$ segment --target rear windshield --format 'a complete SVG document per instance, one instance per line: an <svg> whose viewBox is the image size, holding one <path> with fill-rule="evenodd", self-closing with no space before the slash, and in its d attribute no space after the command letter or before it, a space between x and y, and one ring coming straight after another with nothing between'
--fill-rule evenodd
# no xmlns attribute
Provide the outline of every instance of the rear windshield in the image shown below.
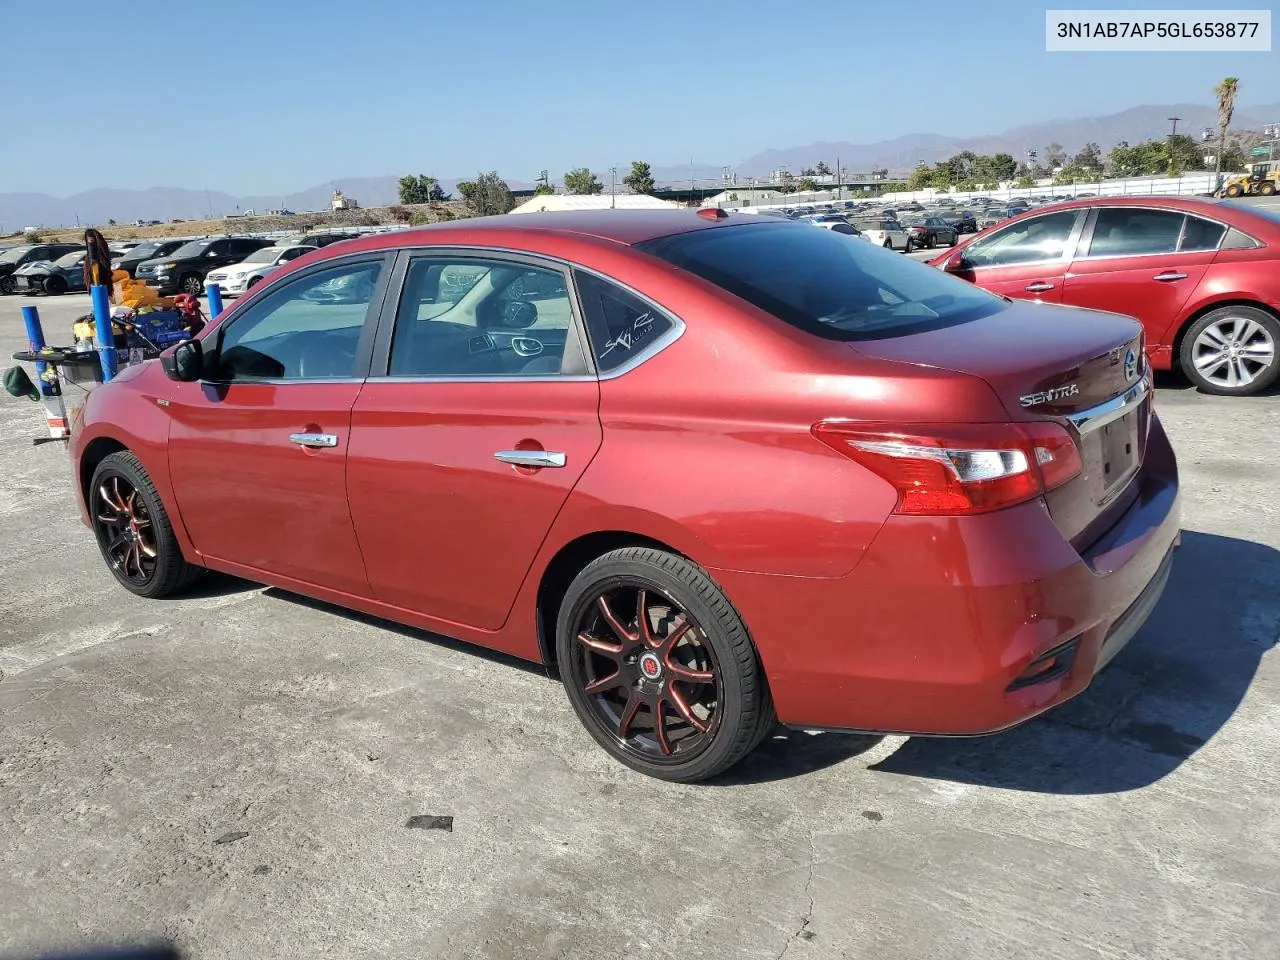
<svg viewBox="0 0 1280 960"><path fill-rule="evenodd" d="M763 222L693 231L638 244L638 248L710 282L778 318L815 335L834 340L879 339L945 327L985 317L1005 308L1005 301L955 277L858 238L827 230L815 230L803 224Z"/></svg>

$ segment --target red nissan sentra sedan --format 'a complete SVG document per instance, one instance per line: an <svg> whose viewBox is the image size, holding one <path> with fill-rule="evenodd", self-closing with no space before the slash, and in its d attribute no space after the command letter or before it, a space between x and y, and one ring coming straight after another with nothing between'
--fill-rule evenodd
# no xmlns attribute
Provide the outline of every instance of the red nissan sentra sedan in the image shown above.
<svg viewBox="0 0 1280 960"><path fill-rule="evenodd" d="M1179 369L1204 392L1242 396L1264 391L1280 380L1280 216L1271 208L1199 198L1158 197L1115 197L1083 200L1040 208L1003 222L930 263L991 291L1011 297L1112 311L1135 317L1144 324L1150 364L1158 370Z"/></svg>
<svg viewBox="0 0 1280 960"><path fill-rule="evenodd" d="M595 741L620 760L654 777L691 782L738 762L780 721L791 726L956 735L1000 731L1077 695L1141 626L1164 588L1180 533L1176 459L1153 408L1141 326L1123 317L1012 302L852 237L788 221L708 212L606 212L483 219L349 241L300 258L252 291L199 336L91 393L71 445L78 490L107 564L124 587L148 598L177 592L203 568L219 570L555 666L574 708Z"/></svg>

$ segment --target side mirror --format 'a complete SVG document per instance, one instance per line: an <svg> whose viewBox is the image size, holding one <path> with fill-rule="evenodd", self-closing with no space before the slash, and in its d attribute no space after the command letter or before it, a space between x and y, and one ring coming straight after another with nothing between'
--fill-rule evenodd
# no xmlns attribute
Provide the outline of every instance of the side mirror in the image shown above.
<svg viewBox="0 0 1280 960"><path fill-rule="evenodd" d="M957 274L969 272L972 268L972 264L967 260L962 252L957 252L951 256L949 260L945 263L944 271L948 273Z"/></svg>
<svg viewBox="0 0 1280 960"><path fill-rule="evenodd" d="M162 368L169 379L181 382L195 382L202 378L204 358L201 340L186 340L165 351L161 356Z"/></svg>

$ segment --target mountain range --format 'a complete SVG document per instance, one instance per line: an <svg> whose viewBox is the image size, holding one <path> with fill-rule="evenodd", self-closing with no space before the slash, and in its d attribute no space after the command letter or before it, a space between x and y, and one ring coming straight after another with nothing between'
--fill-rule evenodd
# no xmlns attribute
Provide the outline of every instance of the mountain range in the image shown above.
<svg viewBox="0 0 1280 960"><path fill-rule="evenodd" d="M863 145L847 141L821 142L782 149L769 149L730 165L740 179L786 168L795 173L820 161L862 173L881 168L904 173L921 161L935 162L967 149L980 154L1007 152L1020 159L1032 148L1044 156L1046 145L1057 142L1070 153L1093 141L1105 152L1122 140L1135 143L1168 135L1172 117L1179 117L1179 129L1195 137L1206 127L1216 131L1217 117L1214 106L1185 104L1139 106L1106 116L1048 120L992 134L965 138L923 133ZM344 178L286 195L233 196L224 192L160 187L143 190L94 189L63 198L37 193L0 193L0 236L26 227L105 223L111 218L123 224L136 219L199 219L252 209L259 212L281 207L300 212L327 209L333 186L368 208L397 202L398 175ZM678 183L721 179L724 165L698 163L652 167L657 181ZM1256 130L1280 120L1280 103L1239 108L1231 128ZM442 189L455 193L458 179L441 178ZM532 185L509 180L512 187L526 189Z"/></svg>

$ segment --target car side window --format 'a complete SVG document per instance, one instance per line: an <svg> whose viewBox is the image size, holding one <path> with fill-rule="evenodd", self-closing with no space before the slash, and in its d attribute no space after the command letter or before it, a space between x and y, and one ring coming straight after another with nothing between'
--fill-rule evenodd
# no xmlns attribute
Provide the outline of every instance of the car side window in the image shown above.
<svg viewBox="0 0 1280 960"><path fill-rule="evenodd" d="M1113 207L1099 209L1087 255L1089 257L1112 256L1132 256L1173 253L1177 250L1184 214L1180 212L1129 207Z"/></svg>
<svg viewBox="0 0 1280 960"><path fill-rule="evenodd" d="M541 377L588 372L563 272L557 269L483 257L422 256L410 261L397 311L390 354L389 374L404 377Z"/></svg>
<svg viewBox="0 0 1280 960"><path fill-rule="evenodd" d="M234 317L221 336L215 380L229 381L313 379L340 379L354 376L357 347L382 267L382 260L351 263L312 273L288 283Z"/></svg>
<svg viewBox="0 0 1280 960"><path fill-rule="evenodd" d="M614 284L583 271L575 271L575 279L597 368L600 373L606 373L623 365L643 351L673 327L672 320L649 304Z"/></svg>
<svg viewBox="0 0 1280 960"><path fill-rule="evenodd" d="M230 240L218 240L210 244L206 249L204 253L205 257L222 256L227 255L231 249Z"/></svg>
<svg viewBox="0 0 1280 960"><path fill-rule="evenodd" d="M1019 221L973 242L964 251L964 259L970 265L976 267L989 267L1057 259L1062 257L1076 220L1076 211L1064 211Z"/></svg>
<svg viewBox="0 0 1280 960"><path fill-rule="evenodd" d="M1227 229L1224 225L1195 216L1187 215L1182 237L1178 248L1180 252L1205 251L1216 250L1221 242Z"/></svg>
<svg viewBox="0 0 1280 960"><path fill-rule="evenodd" d="M288 262L301 256L309 251L303 248L295 248L284 251L278 259L281 263Z"/></svg>

